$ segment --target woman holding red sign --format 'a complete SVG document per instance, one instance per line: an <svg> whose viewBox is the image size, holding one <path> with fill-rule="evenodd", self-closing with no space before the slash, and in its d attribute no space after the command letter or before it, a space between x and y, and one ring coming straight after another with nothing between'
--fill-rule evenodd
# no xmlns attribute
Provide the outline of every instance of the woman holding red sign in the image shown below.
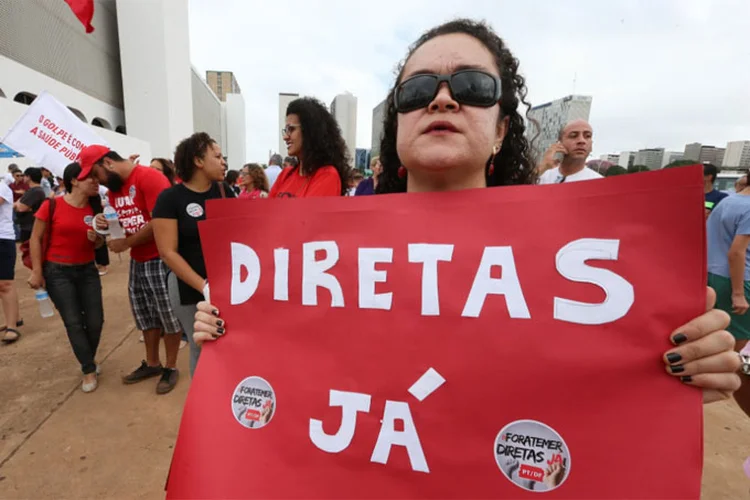
<svg viewBox="0 0 750 500"><path fill-rule="evenodd" d="M380 158L383 168L376 192L383 193L445 191L534 183L535 175L519 104L527 105L525 80L518 72L519 64L502 40L485 24L467 20L456 20L437 27L424 34L412 47L388 96ZM668 338L675 347L663 355L666 372L686 384L701 388L706 403L728 398L741 384L736 372L740 365L739 356L733 351L734 339L725 329L729 322L727 313L714 309L715 293L709 289L707 293L706 313L674 330ZM204 302L197 305L195 343L213 340L225 333L226 327L216 308Z"/></svg>

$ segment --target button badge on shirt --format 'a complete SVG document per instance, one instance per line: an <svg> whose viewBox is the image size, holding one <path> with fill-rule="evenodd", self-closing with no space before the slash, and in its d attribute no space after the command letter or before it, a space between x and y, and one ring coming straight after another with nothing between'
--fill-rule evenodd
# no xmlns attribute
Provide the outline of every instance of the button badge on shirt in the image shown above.
<svg viewBox="0 0 750 500"><path fill-rule="evenodd" d="M197 203L191 203L187 205L186 210L187 214L194 218L198 218L203 216L204 212L203 207Z"/></svg>

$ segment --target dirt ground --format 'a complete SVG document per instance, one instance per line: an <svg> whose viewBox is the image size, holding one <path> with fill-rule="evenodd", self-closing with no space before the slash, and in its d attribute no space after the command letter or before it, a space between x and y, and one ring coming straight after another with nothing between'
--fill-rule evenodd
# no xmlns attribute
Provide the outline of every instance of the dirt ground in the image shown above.
<svg viewBox="0 0 750 500"><path fill-rule="evenodd" d="M163 498L165 481L179 424L183 403L189 387L187 347L179 357L180 381L173 392L164 396L155 395L156 378L130 387L120 383L120 376L135 368L145 354L128 307L127 286L128 261L114 256L109 274L103 278L105 325L98 358L103 370L99 388L92 395L80 392L80 373L58 314L46 320L40 319L32 291L24 286L29 272L20 265L17 274L22 316L26 324L23 338L14 345L0 347L0 499L108 498ZM710 500L733 500L750 498L750 479L743 474L742 464L750 454L750 422L732 401L708 406L705 411L705 460L702 498Z"/></svg>

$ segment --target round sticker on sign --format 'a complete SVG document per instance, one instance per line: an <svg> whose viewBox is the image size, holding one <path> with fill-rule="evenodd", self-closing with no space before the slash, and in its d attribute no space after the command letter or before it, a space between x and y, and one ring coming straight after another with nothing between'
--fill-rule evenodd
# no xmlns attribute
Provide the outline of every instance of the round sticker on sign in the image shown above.
<svg viewBox="0 0 750 500"><path fill-rule="evenodd" d="M191 203L187 205L186 210L187 214L194 218L201 217L204 213L203 207L197 203Z"/></svg>
<svg viewBox="0 0 750 500"><path fill-rule="evenodd" d="M265 379L255 376L251 376L240 382L234 391L232 399L232 411L235 418L241 426L251 429L258 429L263 427L269 423L273 417L276 405L275 394L269 383Z"/></svg>
<svg viewBox="0 0 750 500"><path fill-rule="evenodd" d="M569 475L571 464L569 449L560 435L552 428L540 422L532 420L518 420L507 425L500 431L495 440L494 447L495 461L507 479L525 490L537 492L551 491L562 485Z"/></svg>

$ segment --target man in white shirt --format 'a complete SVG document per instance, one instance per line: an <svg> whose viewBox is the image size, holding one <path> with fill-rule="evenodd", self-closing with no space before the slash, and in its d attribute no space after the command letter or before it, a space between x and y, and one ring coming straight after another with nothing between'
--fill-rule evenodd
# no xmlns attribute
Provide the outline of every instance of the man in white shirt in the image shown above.
<svg viewBox="0 0 750 500"><path fill-rule="evenodd" d="M585 163L592 150L593 140L593 131L589 123L584 120L574 120L565 125L561 130L558 136L558 142L552 144L546 152L542 161L538 167L539 179L539 184L549 184L597 179L602 178L600 174L586 167Z"/></svg>
<svg viewBox="0 0 750 500"><path fill-rule="evenodd" d="M278 153L271 156L269 162L269 166L265 169L265 173L268 179L269 185L269 189L271 189L278 176L282 170L281 165L283 161L282 157Z"/></svg>

